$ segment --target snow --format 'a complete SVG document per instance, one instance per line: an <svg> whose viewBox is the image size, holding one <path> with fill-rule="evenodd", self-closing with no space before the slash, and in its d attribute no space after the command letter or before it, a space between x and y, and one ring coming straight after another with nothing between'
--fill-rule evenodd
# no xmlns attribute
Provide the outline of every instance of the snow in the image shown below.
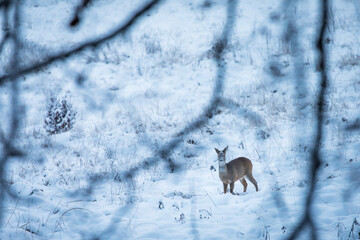
<svg viewBox="0 0 360 240"><path fill-rule="evenodd" d="M281 1L239 1L234 32L225 55L227 69L223 96L226 101L204 126L186 136L171 155L171 160L182 167L171 174L167 161L160 160L157 164L140 170L127 182L121 174L146 160L150 161L158 157L155 153L200 114L211 99L217 67L211 57L211 48L221 33L226 20L226 1L166 1L145 17L126 35L116 38L95 50L90 50L20 78L22 114L21 130L17 144L27 157L12 159L6 170L6 181L17 198L6 197L2 207L2 225L0 229L0 239L151 239L285 239L294 228L302 214L309 183L308 174L316 121L315 114L319 77L315 62L314 39L317 32L317 6L311 1L302 1L293 11L300 26L299 40L304 60L306 97L298 99L294 74L294 60L282 36L286 19ZM360 231L360 214L359 173L360 167L358 130L347 131L358 120L359 106L359 23L352 2L334 0L333 24L329 31L330 45L330 81L325 104L325 137L320 149L323 162L318 178L312 212L321 239L355 239ZM52 52L74 46L85 39L100 36L124 21L143 1L95 0L83 15L83 22L78 28L70 30L67 26L74 12L74 1L26 1L22 20L23 38L30 48L22 57L25 65L37 61ZM259 193L249 181L247 192L243 194L241 182L236 182L234 191L240 195L224 194L214 147L222 149L229 145L226 161L242 156L249 158L253 164L253 174L259 186ZM48 135L44 127L47 103L52 96L69 101L77 112L73 128L60 134ZM0 130L5 136L9 133L10 87L8 82L0 87L0 113L3 119L0 124ZM7 51L1 56L0 73L6 72ZM309 239L309 232L307 228L299 239ZM274 77L274 66L280 69Z"/></svg>

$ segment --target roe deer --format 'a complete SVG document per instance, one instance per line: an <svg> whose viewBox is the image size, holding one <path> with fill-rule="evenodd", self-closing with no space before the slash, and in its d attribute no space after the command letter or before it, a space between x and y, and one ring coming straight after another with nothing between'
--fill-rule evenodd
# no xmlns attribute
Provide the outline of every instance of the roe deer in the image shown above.
<svg viewBox="0 0 360 240"><path fill-rule="evenodd" d="M228 145L222 152L215 148L215 150L218 156L219 170L219 176L223 184L224 190L224 194L226 194L228 184L230 184L230 193L234 194L233 189L234 191L234 184L239 178L244 188L243 191L246 192L247 187L247 183L244 177L246 177L249 181L253 183L258 192L258 186L256 181L252 175L252 170L253 166L251 161L247 158L243 157L236 158L228 163L226 163L226 152L228 149Z"/></svg>

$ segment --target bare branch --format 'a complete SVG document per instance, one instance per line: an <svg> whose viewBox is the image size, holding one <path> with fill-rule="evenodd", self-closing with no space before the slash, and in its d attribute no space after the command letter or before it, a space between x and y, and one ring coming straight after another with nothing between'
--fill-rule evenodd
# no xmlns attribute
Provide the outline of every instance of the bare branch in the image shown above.
<svg viewBox="0 0 360 240"><path fill-rule="evenodd" d="M126 22L108 33L104 36L96 38L92 40L86 41L71 49L63 51L47 58L47 59L41 62L19 70L15 72L11 72L10 74L1 76L0 79L0 85L4 83L5 81L17 78L17 77L37 71L38 71L47 66L53 63L58 61L62 61L72 56L89 48L94 48L98 47L108 41L121 34L123 34L130 30L133 25L145 14L157 6L162 0L153 0L137 10L132 15Z"/></svg>
<svg viewBox="0 0 360 240"><path fill-rule="evenodd" d="M10 0L2 0L4 1L0 1L0 8L7 8L9 6L10 2Z"/></svg>
<svg viewBox="0 0 360 240"><path fill-rule="evenodd" d="M4 34L3 38L0 43L0 56L4 48L6 43L10 38L10 34L8 30L9 22L9 18L8 14L9 2L5 0L3 5L0 5L0 8L3 8L3 20L2 27L5 32L6 30L5 36Z"/></svg>
<svg viewBox="0 0 360 240"><path fill-rule="evenodd" d="M77 7L73 18L72 19L70 23L70 26L73 27L77 26L80 22L81 20L81 16L83 12L85 9L86 8L87 8L89 4L92 0L83 0L81 4Z"/></svg>
<svg viewBox="0 0 360 240"><path fill-rule="evenodd" d="M227 15L227 21L220 39L214 44L216 45L220 44L222 47L215 48L217 51L214 59L215 63L218 68L212 95L211 101L201 114L194 120L188 124L174 136L172 140L165 144L156 152L154 157L150 158L126 171L120 174L121 178L130 179L142 169L147 168L156 164L161 160L167 163L170 172L173 172L180 167L173 162L170 157L172 151L178 147L185 137L189 134L205 125L209 120L209 116L214 110L216 110L221 103L221 96L223 92L226 69L226 64L223 58L225 46L228 44L233 28L235 19L237 0L228 0Z"/></svg>
<svg viewBox="0 0 360 240"><path fill-rule="evenodd" d="M303 99L307 95L307 91L304 79L305 75L304 62L304 58L303 49L301 49L301 44L298 37L302 35L297 25L296 20L296 16L293 11L295 11L295 7L298 1L297 0L291 1L284 0L284 7L287 17L287 21L285 25L284 38L286 42L290 44L291 48L291 53L293 57L294 61L294 71L297 89L296 90L298 99ZM302 101L297 101L301 103L302 105Z"/></svg>
<svg viewBox="0 0 360 240"><path fill-rule="evenodd" d="M328 21L328 4L327 0L323 0L321 6L322 14L320 19L321 25L321 30L318 37L316 46L318 50L321 79L320 88L317 105L317 118L316 133L314 141L314 146L311 153L311 166L309 175L310 185L306 199L306 201L303 216L288 239L292 240L297 238L306 225L309 225L311 232L312 239L315 240L317 239L317 230L311 214L311 209L314 197L316 186L316 178L318 173L319 167L321 164L320 147L323 137L323 130L324 108L325 95L327 87L328 82L327 65L327 54L326 43L325 38Z"/></svg>
<svg viewBox="0 0 360 240"><path fill-rule="evenodd" d="M19 117L20 113L19 108L19 90L18 86L17 77L13 76L12 75L11 79L11 102L10 127L10 131L8 139L4 140L3 147L4 148L3 152L4 152L3 156L0 160L0 176L1 186L2 190L0 194L0 207L2 205L6 192L3 179L5 174L5 168L9 160L16 152L16 151L13 145L17 134L19 129ZM14 24L10 34L10 39L13 43L13 48L11 62L11 70L10 68L11 73L17 73L19 66L19 61L20 31L20 4L18 0L16 0L11 3L14 7L14 18L13 22ZM0 225L2 221L2 215L0 212ZM8 11L9 7L4 10Z"/></svg>

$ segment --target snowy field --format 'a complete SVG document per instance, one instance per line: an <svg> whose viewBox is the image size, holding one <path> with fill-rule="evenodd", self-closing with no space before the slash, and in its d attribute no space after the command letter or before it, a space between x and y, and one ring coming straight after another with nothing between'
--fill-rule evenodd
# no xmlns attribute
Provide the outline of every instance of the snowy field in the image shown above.
<svg viewBox="0 0 360 240"><path fill-rule="evenodd" d="M303 0L286 15L282 1L240 0L237 5L234 28L224 56L227 65L222 96L228 102L211 115L207 123L186 136L172 152L169 158L179 167L172 172L166 159L139 170L127 181L121 174L151 158L178 133L201 114L213 95L217 67L213 58L213 46L222 33L227 17L225 0L177 0L165 1L149 13L125 35L121 35L98 48L85 51L66 60L57 62L39 71L20 77L21 129L16 144L27 156L11 159L5 171L5 182L17 198L5 197L1 211L2 217L0 239L267 239L285 239L293 230L302 214L309 183L308 177L316 123L316 107L320 76L316 61L315 40L319 30L319 10L314 1ZM325 102L324 137L321 147L322 164L316 182L317 186L312 212L320 239L360 239L360 152L359 129L347 130L352 125L359 124L360 100L360 15L355 14L358 6L349 0L333 0L327 39L329 51L329 82ZM83 40L100 36L127 19L130 13L146 2L141 0L108 0L94 1L84 12L80 26L72 30L67 26L79 1L63 0L34 0L23 3L21 25L24 44L20 65L25 66L41 60L52 53L73 47ZM223 194L223 185L219 178L217 156L214 147L222 149L228 146L227 161L243 155L253 162L253 174L259 186L259 191L248 181L248 190L243 194L241 182L235 182L235 192L240 195ZM76 112L73 127L69 131L50 136L44 127L50 97L68 100ZM0 85L0 136L9 134L11 87L10 82ZM283 37L289 16L296 18L299 32L298 44L303 58L291 55L293 47ZM305 94L300 98L295 73L295 59L300 59L304 74L302 85ZM8 45L0 57L0 75L5 74L10 51ZM297 239L310 239L308 228Z"/></svg>

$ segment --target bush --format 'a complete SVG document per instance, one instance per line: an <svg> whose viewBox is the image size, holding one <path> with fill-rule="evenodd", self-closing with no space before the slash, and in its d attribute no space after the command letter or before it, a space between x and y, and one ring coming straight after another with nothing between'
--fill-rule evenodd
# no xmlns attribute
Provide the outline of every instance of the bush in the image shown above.
<svg viewBox="0 0 360 240"><path fill-rule="evenodd" d="M51 96L49 104L47 106L47 114L45 118L44 125L44 127L48 133L52 134L56 134L68 131L72 128L75 123L75 120L76 112L66 98L64 98L60 101L57 99Z"/></svg>

